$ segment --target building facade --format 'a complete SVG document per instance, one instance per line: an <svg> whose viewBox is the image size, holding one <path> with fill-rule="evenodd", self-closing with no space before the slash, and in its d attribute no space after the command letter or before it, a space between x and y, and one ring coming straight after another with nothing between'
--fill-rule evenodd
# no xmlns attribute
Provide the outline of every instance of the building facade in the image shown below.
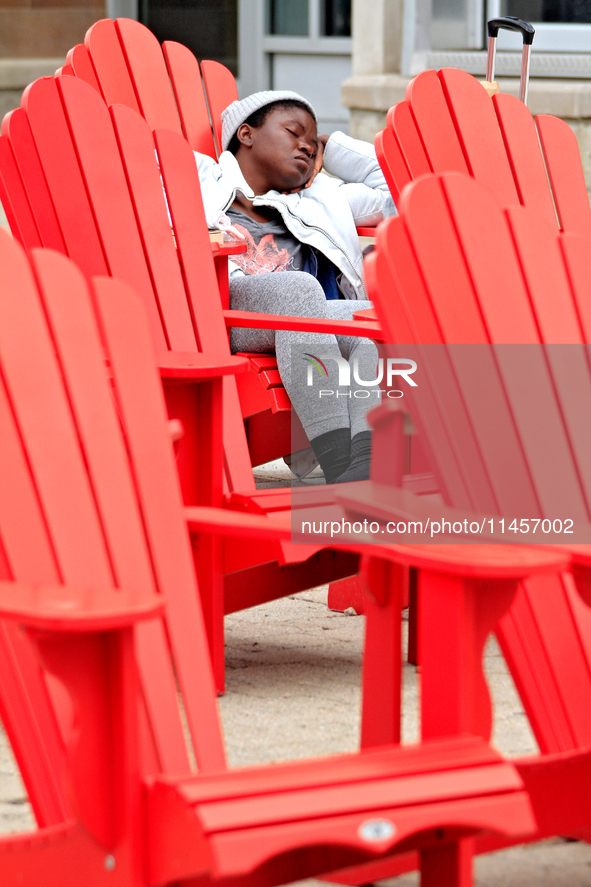
<svg viewBox="0 0 591 887"><path fill-rule="evenodd" d="M178 40L189 46L199 58L213 58L228 66L236 76L241 96L262 89L292 89L305 95L316 107L323 132L343 129L369 141L384 124L386 110L402 97L409 79L422 69L455 66L484 77L486 62L485 21L500 14L517 15L535 23L529 106L534 113L551 113L566 119L577 133L588 181L591 185L591 0L105 0L4 0L0 6L0 114L18 104L23 87L38 76L54 73L70 47L83 39L86 29L99 18L126 16L145 22L161 40ZM518 37L501 31L496 71L503 90L516 92L520 60Z"/></svg>
<svg viewBox="0 0 591 887"><path fill-rule="evenodd" d="M534 114L547 113L566 119L577 135L588 187L591 191L591 0L353 0L353 26L352 76L342 86L342 100L351 112L351 134L369 140L384 126L387 108L403 98L410 77L427 68L458 67L484 78L486 67L486 20L501 15L516 15L534 23L536 31L533 47L528 105ZM502 90L517 95L521 53L518 35L499 32L496 77Z"/></svg>

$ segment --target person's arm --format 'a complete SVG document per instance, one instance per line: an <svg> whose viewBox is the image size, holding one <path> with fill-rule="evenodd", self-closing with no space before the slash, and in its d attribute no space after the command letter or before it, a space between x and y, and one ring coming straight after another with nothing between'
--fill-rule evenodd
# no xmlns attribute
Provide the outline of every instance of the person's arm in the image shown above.
<svg viewBox="0 0 591 887"><path fill-rule="evenodd" d="M353 138L341 132L335 132L330 136L325 145L323 153L323 165L326 172L348 183L357 183L364 184L373 189L388 190L387 184L377 158L374 146L368 142Z"/></svg>
<svg viewBox="0 0 591 887"><path fill-rule="evenodd" d="M323 154L323 163L325 171L341 180L341 187L347 199L357 225L375 225L383 218L397 213L396 208L377 158L374 147L370 143L352 138L341 132L336 132L331 135L326 144Z"/></svg>

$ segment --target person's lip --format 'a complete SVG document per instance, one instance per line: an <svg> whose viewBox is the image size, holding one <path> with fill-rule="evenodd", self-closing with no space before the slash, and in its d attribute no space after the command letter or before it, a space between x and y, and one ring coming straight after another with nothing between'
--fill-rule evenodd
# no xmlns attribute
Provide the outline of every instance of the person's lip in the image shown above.
<svg viewBox="0 0 591 887"><path fill-rule="evenodd" d="M310 163L310 159L304 155L300 155L294 158L294 160L304 163L307 169Z"/></svg>

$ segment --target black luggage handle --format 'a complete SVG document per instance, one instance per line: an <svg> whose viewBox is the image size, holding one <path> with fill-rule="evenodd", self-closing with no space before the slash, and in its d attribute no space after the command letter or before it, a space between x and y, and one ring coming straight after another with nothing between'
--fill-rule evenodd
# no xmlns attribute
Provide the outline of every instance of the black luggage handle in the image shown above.
<svg viewBox="0 0 591 887"><path fill-rule="evenodd" d="M486 80L490 82L494 81L494 74L496 51L496 43L499 30L508 30L521 33L523 40L523 47L519 99L527 105L527 99L530 69L531 47L535 33L534 27L528 22L512 16L506 16L493 19L488 22L488 51Z"/></svg>
<svg viewBox="0 0 591 887"><path fill-rule="evenodd" d="M530 23L513 16L506 16L493 19L488 22L488 36L496 39L499 30L507 30L519 32L522 34L524 44L532 44L535 33L535 29Z"/></svg>

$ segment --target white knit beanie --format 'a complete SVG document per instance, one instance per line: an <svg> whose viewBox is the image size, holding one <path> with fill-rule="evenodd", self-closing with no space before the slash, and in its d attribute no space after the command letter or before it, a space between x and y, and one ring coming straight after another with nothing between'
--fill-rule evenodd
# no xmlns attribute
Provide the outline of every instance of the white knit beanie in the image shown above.
<svg viewBox="0 0 591 887"><path fill-rule="evenodd" d="M316 113L310 103L297 93L290 91L274 91L268 90L255 93L242 100L236 100L227 107L222 113L222 150L226 151L232 138L239 128L254 112L267 105L278 101L293 100L303 103L317 123Z"/></svg>

